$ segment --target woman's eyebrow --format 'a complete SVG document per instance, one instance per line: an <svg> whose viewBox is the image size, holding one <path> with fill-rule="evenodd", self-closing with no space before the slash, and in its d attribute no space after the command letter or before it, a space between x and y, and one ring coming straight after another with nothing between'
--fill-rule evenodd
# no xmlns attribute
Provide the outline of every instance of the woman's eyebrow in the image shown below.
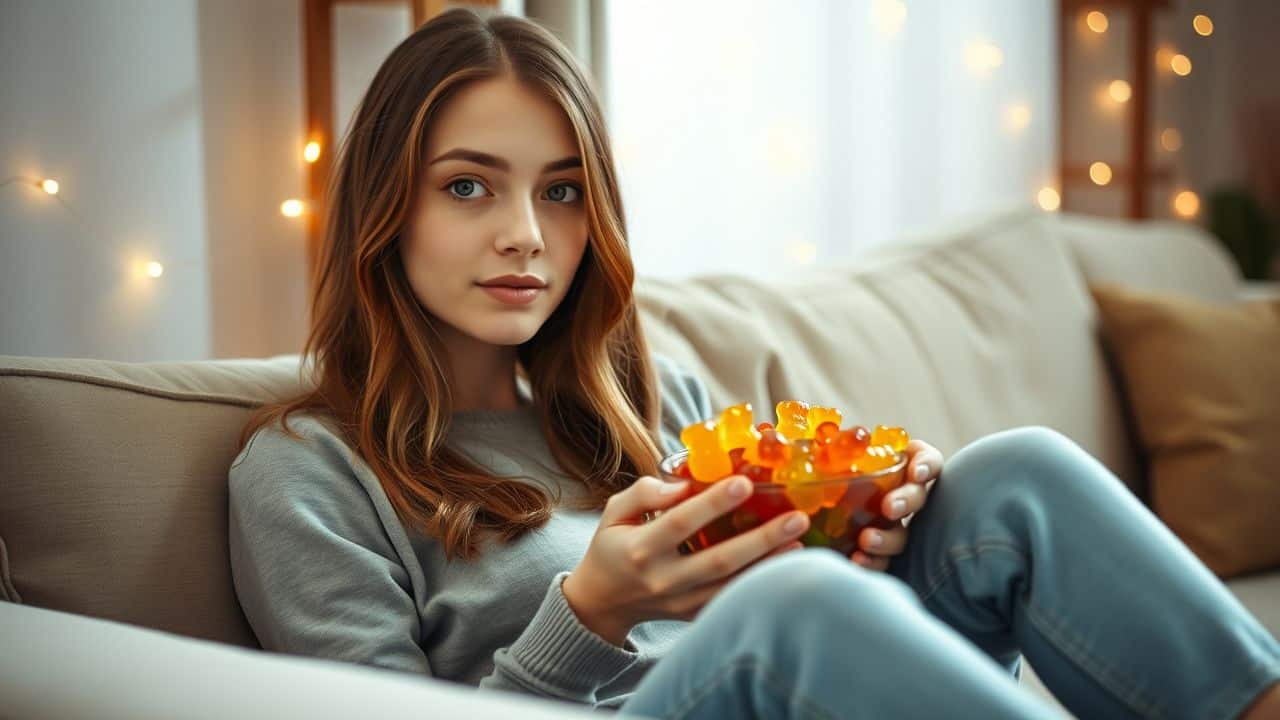
<svg viewBox="0 0 1280 720"><path fill-rule="evenodd" d="M452 159L463 160L498 169L505 172L510 170L510 163L504 159L478 151L461 148L456 148L440 155L428 163L428 167L442 161ZM572 156L548 163L541 172L545 173L582 167L581 159L576 156Z"/></svg>

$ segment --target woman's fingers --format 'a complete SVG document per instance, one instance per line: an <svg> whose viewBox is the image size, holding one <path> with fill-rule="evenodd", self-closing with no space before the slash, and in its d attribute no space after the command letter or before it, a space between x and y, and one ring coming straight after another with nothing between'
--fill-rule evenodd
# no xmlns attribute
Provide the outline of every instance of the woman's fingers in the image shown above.
<svg viewBox="0 0 1280 720"><path fill-rule="evenodd" d="M924 485L909 482L885 494L881 506L881 511L885 518L892 520L899 520L921 509L924 505L928 490Z"/></svg>
<svg viewBox="0 0 1280 720"><path fill-rule="evenodd" d="M878 571L884 571L888 568L890 561L889 557L875 556L870 556L860 550L853 553L851 560L857 564L868 569Z"/></svg>
<svg viewBox="0 0 1280 720"><path fill-rule="evenodd" d="M892 528L879 528L871 527L865 528L859 533L858 548L866 554L873 556L890 556L899 554L904 550L907 539L907 528L899 525Z"/></svg>

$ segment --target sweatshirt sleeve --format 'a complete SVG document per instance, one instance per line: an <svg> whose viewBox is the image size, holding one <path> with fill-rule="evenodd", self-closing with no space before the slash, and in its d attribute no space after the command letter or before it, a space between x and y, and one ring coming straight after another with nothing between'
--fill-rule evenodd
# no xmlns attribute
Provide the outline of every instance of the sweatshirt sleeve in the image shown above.
<svg viewBox="0 0 1280 720"><path fill-rule="evenodd" d="M711 419L715 413L707 386L702 380L663 354L655 353L653 355L658 371L661 390L661 417L665 453L678 452L684 448L680 440L680 432L689 425Z"/></svg>
<svg viewBox="0 0 1280 720"><path fill-rule="evenodd" d="M259 432L229 469L229 539L234 589L251 626L265 650L327 658L428 675L434 674L419 640L431 629L422 628L408 570L390 538L368 489L362 487L333 436L308 437L305 443L272 429ZM630 641L621 649L597 635L581 623L563 595L561 585L569 571L555 575L535 616L513 643L495 652L493 672L479 681L479 689L512 691L595 705L597 691L637 661L641 654Z"/></svg>

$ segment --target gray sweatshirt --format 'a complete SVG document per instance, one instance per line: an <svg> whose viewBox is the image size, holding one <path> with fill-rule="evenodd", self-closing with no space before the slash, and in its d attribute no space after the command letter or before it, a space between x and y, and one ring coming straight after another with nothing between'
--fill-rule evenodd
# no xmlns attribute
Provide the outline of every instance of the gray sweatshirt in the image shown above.
<svg viewBox="0 0 1280 720"><path fill-rule="evenodd" d="M235 591L251 626L264 650L340 660L425 675L487 689L521 692L615 710L623 704L648 669L667 653L688 625L682 621L650 621L635 626L620 649L583 626L562 595L561 584L582 558L599 522L600 513L557 508L547 525L503 546L487 539L477 560L447 563L437 541L403 527L373 472L320 417L295 413L288 425L307 440L295 441L273 425L257 431L229 469L229 548ZM455 414L447 442L496 474L518 475L562 495L565 505L586 488L562 475L539 429L527 386L521 384L522 405L514 411L464 411ZM712 416L706 386L662 355L654 354L660 376L664 452L680 450L679 429Z"/></svg>

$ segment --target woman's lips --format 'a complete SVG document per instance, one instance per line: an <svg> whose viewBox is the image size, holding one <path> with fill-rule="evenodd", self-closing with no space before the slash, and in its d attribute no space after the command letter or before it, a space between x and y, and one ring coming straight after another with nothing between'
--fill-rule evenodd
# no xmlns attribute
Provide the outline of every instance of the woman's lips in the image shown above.
<svg viewBox="0 0 1280 720"><path fill-rule="evenodd" d="M487 286L478 286L492 297L505 304L512 305L525 305L534 301L545 288L531 287Z"/></svg>

